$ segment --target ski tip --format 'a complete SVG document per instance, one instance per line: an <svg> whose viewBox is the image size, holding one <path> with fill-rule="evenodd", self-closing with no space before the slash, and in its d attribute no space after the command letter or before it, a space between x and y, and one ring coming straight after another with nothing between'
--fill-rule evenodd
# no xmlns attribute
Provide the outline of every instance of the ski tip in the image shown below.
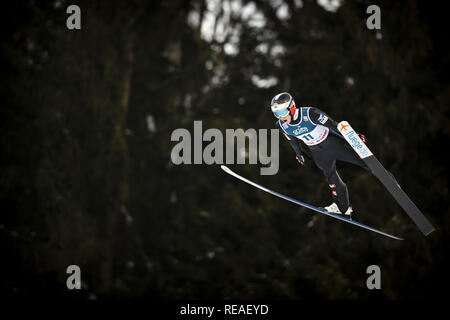
<svg viewBox="0 0 450 320"><path fill-rule="evenodd" d="M228 166L223 165L221 165L221 169L228 173L232 171L227 167Z"/></svg>

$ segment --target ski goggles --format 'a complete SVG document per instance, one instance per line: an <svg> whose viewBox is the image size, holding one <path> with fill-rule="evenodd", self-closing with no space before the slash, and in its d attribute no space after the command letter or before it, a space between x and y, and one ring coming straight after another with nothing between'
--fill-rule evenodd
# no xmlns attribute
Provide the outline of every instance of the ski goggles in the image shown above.
<svg viewBox="0 0 450 320"><path fill-rule="evenodd" d="M277 118L282 117L286 117L289 113L289 109L281 109L283 110L278 110L274 112L274 113Z"/></svg>

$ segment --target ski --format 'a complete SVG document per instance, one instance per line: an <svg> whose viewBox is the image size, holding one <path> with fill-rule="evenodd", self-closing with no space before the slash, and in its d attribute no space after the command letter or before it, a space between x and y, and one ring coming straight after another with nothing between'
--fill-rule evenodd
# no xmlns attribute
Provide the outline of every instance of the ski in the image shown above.
<svg viewBox="0 0 450 320"><path fill-rule="evenodd" d="M355 221L327 211L325 210L308 204L294 199L274 191L267 188L249 180L232 171L226 165L221 165L221 168L227 173L242 181L243 181L259 189L269 193L273 195L301 206L331 217L359 227L385 236L394 239L399 240L403 240L402 238L395 236L379 230L363 224Z"/></svg>
<svg viewBox="0 0 450 320"><path fill-rule="evenodd" d="M338 129L349 144L370 169L373 173L380 181L417 226L426 237L428 235L435 230L432 225L412 201L395 180L386 170L383 166L359 137L347 121L343 121L338 124Z"/></svg>

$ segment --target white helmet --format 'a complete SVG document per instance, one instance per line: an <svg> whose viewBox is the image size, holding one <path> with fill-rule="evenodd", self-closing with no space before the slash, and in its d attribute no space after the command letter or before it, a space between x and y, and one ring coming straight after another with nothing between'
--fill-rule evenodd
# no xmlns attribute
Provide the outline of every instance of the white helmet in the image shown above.
<svg viewBox="0 0 450 320"><path fill-rule="evenodd" d="M282 92L273 97L272 101L271 102L271 109L274 114L276 118L288 116L289 112L294 115L296 107L295 106L295 102L290 94L286 92Z"/></svg>

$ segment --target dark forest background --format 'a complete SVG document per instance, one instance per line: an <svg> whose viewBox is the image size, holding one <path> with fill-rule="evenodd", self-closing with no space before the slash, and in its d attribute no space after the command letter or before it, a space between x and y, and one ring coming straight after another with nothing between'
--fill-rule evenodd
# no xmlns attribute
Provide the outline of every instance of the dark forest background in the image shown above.
<svg viewBox="0 0 450 320"><path fill-rule="evenodd" d="M447 157L450 91L447 13L438 3L426 6L427 1L343 1L332 10L311 0L245 1L174 0L170 1L60 1L15 1L2 4L0 99L0 204L1 294L16 297L54 297L92 299L388 299L420 299L442 297L438 289L448 290L448 262L450 228ZM273 197L225 174L218 165L173 165L170 159L172 130L184 127L193 133L193 120L203 120L203 128L274 129L275 120L268 106L273 95L288 90L299 104L320 107L337 121L348 120L356 130L366 135L370 148L437 229L425 238L377 180L358 167L338 163L339 172L349 188L356 220L406 238L399 242L328 218ZM260 184L313 205L328 205L331 201L328 185L312 161L300 168L288 143L280 135L280 169L276 176L260 176L259 165L229 165L233 170ZM79 264L82 274L82 289L74 292L66 289L66 266ZM366 287L366 267L375 264L381 266L382 290L369 291ZM73 3L81 7L81 30L66 29L66 7ZM381 30L366 29L367 7L376 3L381 9ZM201 29L208 20L216 23Z"/></svg>

